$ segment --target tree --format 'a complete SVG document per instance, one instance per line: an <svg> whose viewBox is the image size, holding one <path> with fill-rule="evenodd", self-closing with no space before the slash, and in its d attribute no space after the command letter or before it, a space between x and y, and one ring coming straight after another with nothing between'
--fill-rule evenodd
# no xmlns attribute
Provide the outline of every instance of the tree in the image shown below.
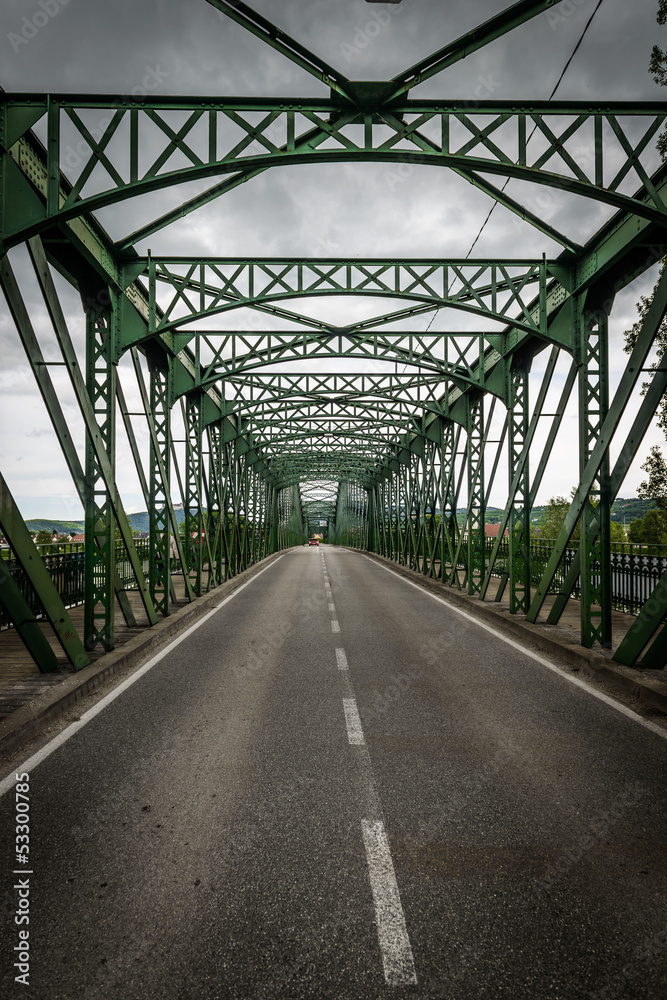
<svg viewBox="0 0 667 1000"><path fill-rule="evenodd" d="M611 519L610 524L610 540L612 544L623 543L626 541L626 536L625 531L620 522Z"/></svg>
<svg viewBox="0 0 667 1000"><path fill-rule="evenodd" d="M644 518L633 521L630 526L629 533L629 541L634 544L654 544L667 545L667 526L663 512L656 509L648 512Z"/></svg>
<svg viewBox="0 0 667 1000"><path fill-rule="evenodd" d="M653 446L645 463L641 466L642 470L648 473L648 479L640 484L638 490L638 498L652 500L659 511L667 513L667 464L658 446Z"/></svg>
<svg viewBox="0 0 667 1000"><path fill-rule="evenodd" d="M662 50L658 45L654 45L652 51L649 66L649 71L653 76L655 82L660 85L667 86L667 50ZM657 15L657 20L658 24L663 25L667 24L667 0L659 0L659 7ZM657 147L663 159L667 160L667 130L664 129L658 140Z"/></svg>
<svg viewBox="0 0 667 1000"><path fill-rule="evenodd" d="M656 509L648 512L644 518L632 522L629 533L630 542L637 543L667 544L667 466L659 448L654 446L642 468L648 475L648 479L639 485L638 497L654 501ZM652 303L657 287L657 283L650 297L642 296L637 304L638 319L630 330L625 331L625 350L627 354L633 349L647 313ZM654 44L648 69L657 84L667 86L667 51ZM663 319L657 331L654 343L661 357L667 349L667 317ZM667 438L667 393L660 400L657 412L657 423ZM657 147L663 161L667 161L667 129L664 129L658 140ZM667 0L659 0L657 22L661 25L667 24ZM667 265L667 260L663 259L658 282L662 276ZM650 370L657 370L658 361L650 365ZM644 384L642 394L646 393L648 385Z"/></svg>
<svg viewBox="0 0 667 1000"><path fill-rule="evenodd" d="M630 354L636 342L648 310L652 303L658 283L657 281L651 296L642 296L637 304L638 319L630 330L625 331L625 351ZM653 48L649 65L649 70L657 84L667 86L667 51L656 45ZM667 348L667 318L664 318L658 329L654 343L661 356ZM667 438L667 393L660 402L657 413L658 424ZM657 147L663 161L667 161L667 127L658 138ZM658 24L663 25L667 24L667 0L659 0L657 19ZM667 264L667 260L663 259L658 280L661 278ZM649 367L654 371L657 367L657 361ZM642 394L645 394L648 386L644 384Z"/></svg>
<svg viewBox="0 0 667 1000"><path fill-rule="evenodd" d="M537 526L541 537L546 539L555 540L559 534L570 506L570 501L562 496L551 497L548 503ZM579 538L579 526L577 522L573 538Z"/></svg>
<svg viewBox="0 0 667 1000"><path fill-rule="evenodd" d="M640 469L648 473L648 479L639 484L638 493L639 498L651 500L655 504L655 509L648 511L644 518L633 521L630 527L629 538L632 543L653 544L667 544L667 465L659 447L653 446L647 459Z"/></svg>
<svg viewBox="0 0 667 1000"><path fill-rule="evenodd" d="M43 545L48 544L52 544L53 539L52 532L48 529L42 529L37 532L35 540L36 544Z"/></svg>
<svg viewBox="0 0 667 1000"><path fill-rule="evenodd" d="M543 539L555 540L558 536L563 525L570 506L570 501L561 495L550 499L538 524L540 535ZM610 521L610 539L612 544L626 542L625 533L621 524L616 521ZM580 524L577 520L571 539L578 542L580 538ZM592 499L593 506L597 506L596 499ZM573 487L571 495L573 498L576 491Z"/></svg>

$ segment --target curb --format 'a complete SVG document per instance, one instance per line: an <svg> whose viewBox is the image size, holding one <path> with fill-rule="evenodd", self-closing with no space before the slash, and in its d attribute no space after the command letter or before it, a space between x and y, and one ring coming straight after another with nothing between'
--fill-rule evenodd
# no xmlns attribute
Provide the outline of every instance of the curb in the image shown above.
<svg viewBox="0 0 667 1000"><path fill-rule="evenodd" d="M527 622L495 604L482 603L479 599L451 588L374 553L364 552L367 556L406 578L458 606L513 638L525 641L529 639L531 644L544 653L557 657L589 678L593 678L611 690L620 691L636 699L641 705L667 714L667 679L663 680L651 673L611 662L609 654L583 647L555 634L547 634L544 630L559 627L542 624L536 625Z"/></svg>
<svg viewBox="0 0 667 1000"><path fill-rule="evenodd" d="M54 721L84 696L99 687L103 682L125 669L139 666L152 655L158 652L216 604L285 553L281 552L267 557L240 574L162 620L152 628L147 628L117 649L102 656L94 663L71 675L54 687L14 711L0 722L0 753L10 752L22 742L34 736L46 722Z"/></svg>

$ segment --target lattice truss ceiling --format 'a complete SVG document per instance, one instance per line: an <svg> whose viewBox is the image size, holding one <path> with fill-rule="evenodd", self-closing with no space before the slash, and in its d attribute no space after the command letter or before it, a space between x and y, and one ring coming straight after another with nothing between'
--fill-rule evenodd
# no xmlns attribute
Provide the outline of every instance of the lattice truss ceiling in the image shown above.
<svg viewBox="0 0 667 1000"><path fill-rule="evenodd" d="M147 330L128 322L119 335L118 353L157 340L188 374L181 392L196 384L242 422L279 486L299 483L312 516L328 516L338 483L347 480L365 485L430 418L443 415L461 423L465 394L481 390L507 402L508 366L517 352L534 353L551 344L571 353L572 331L559 319L564 304L604 266L603 245L612 260L615 235L630 219L641 233L663 230L667 217L663 172L654 144L666 118L664 104L638 103L412 100L411 89L553 6L551 0L522 0L386 83L352 82L240 1L207 0L327 86L328 96L309 99L128 97L16 94L3 97L2 141L17 169L32 178L34 198L6 207L5 248L65 227L79 239L95 212L112 233L109 247L129 309L145 298ZM535 258L412 260L360 259L193 259L138 255L134 246L156 240L162 229L205 208L245 182L250 198L253 179L274 166L364 161L411 167L438 166L473 186L517 224L542 234L546 256ZM113 207L132 197L139 226L132 232L114 232ZM339 296L356 303L358 318L353 324L335 322ZM186 192L167 213L156 214L157 196L165 189ZM545 189L561 208L549 223L536 205ZM608 227L582 238L582 216Z"/></svg>

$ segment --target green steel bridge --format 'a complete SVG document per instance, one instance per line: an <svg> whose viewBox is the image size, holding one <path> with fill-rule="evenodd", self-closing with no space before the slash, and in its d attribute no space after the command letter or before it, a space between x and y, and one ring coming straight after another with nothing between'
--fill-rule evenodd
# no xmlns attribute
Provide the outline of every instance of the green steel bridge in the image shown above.
<svg viewBox="0 0 667 1000"><path fill-rule="evenodd" d="M206 0L314 77L329 95L305 98L12 93L0 94L1 241L0 285L85 512L84 628L78 632L1 474L0 527L72 665L79 670L95 649L114 649L118 618L135 622L127 591L138 591L151 626L174 608L174 565L190 602L268 555L321 532L328 542L371 551L483 599L492 591L509 599L510 611L535 623L548 594L556 594L548 620L556 624L576 586L580 597L582 646L612 645L610 509L667 387L667 364L655 356L655 338L667 309L667 274L663 277L614 393L609 388L609 323L617 293L666 256L667 170L655 148L667 113L664 103L412 99L411 89L549 9L554 0L522 0L387 82L352 81L237 0ZM370 163L408 172L431 166L456 175L560 250L539 256L484 258L226 258L140 255L134 247L185 217L273 168L299 164ZM537 575L531 559L530 514L554 446L575 401L578 423L578 483L563 529ZM643 660L659 668L667 661L667 583L661 578L615 656L628 665ZM195 181L203 190L114 241L97 218L101 210ZM42 672L55 668L55 657L37 622L41 615L0 559L0 602ZM134 540L117 483L117 426L122 422L150 518L150 539L144 551ZM607 221L585 243L535 209L535 189ZM85 454L81 452L52 378L52 365L65 366L85 429ZM63 278L79 293L85 315L85 354L77 348L56 285ZM483 526L491 489L508 484L498 539L489 546ZM21 246L27 248L42 302L30 301L12 259ZM356 323L336 326L332 298L366 299ZM57 361L40 346L34 315L46 311L59 349ZM582 540L565 573L562 562L577 523ZM137 420L149 431L148 456L139 447ZM186 516L181 536L173 504L178 495ZM622 419L649 380L629 427Z"/></svg>

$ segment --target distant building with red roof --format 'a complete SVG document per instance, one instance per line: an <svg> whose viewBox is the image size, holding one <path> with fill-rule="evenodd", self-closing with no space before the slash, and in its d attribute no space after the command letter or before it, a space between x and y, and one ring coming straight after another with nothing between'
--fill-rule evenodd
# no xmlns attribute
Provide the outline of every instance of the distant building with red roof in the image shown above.
<svg viewBox="0 0 667 1000"><path fill-rule="evenodd" d="M500 523L485 523L485 536L495 538L498 537L500 527ZM508 537L509 533L507 527L504 532L504 537Z"/></svg>

